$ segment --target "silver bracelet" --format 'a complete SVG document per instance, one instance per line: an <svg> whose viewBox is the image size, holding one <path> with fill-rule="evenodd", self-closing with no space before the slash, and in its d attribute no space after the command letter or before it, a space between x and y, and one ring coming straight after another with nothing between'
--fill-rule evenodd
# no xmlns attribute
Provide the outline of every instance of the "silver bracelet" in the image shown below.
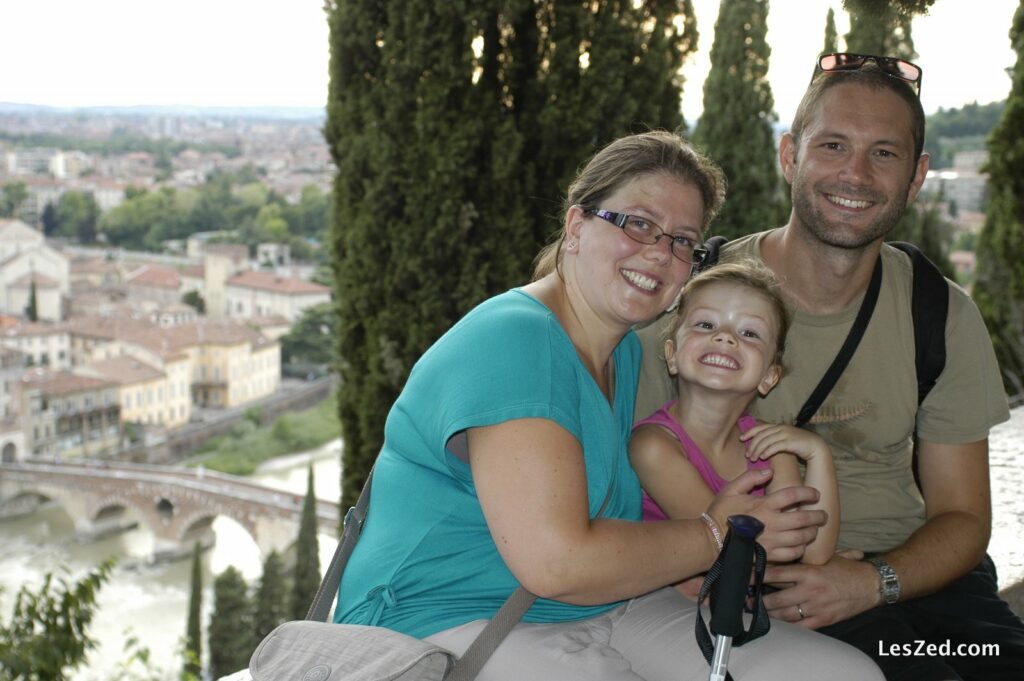
<svg viewBox="0 0 1024 681"><path fill-rule="evenodd" d="M705 523L712 533L714 540L719 550L723 549L723 542L721 533L715 520L706 512L701 514L701 520Z"/></svg>

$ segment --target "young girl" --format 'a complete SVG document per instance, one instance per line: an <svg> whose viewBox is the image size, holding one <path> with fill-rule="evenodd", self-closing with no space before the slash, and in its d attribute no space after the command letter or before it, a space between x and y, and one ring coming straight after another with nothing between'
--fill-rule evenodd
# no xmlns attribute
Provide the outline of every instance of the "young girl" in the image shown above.
<svg viewBox="0 0 1024 681"><path fill-rule="evenodd" d="M818 531L816 539L804 549L803 563L824 564L835 550L839 526L838 494L831 451L823 439L810 431L783 424L760 424L746 412L756 395L766 395L780 379L788 318L773 273L756 262L718 264L687 282L664 347L669 373L676 377L679 397L635 425L630 445L630 459L644 490L644 520L703 517L712 501L723 486L749 468L771 468L774 474L766 487L768 492L803 483L820 491L819 502L805 507L826 510L829 522ZM802 482L797 459L803 460L807 471ZM753 494L765 494L764 487Z"/></svg>

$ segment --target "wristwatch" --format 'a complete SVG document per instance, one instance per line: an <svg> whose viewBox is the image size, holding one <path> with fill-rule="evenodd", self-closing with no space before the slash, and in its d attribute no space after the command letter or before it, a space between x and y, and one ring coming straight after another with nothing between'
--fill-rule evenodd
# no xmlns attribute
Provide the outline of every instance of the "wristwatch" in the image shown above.
<svg viewBox="0 0 1024 681"><path fill-rule="evenodd" d="M886 604L893 605L899 600L900 592L900 582L898 576L889 563L879 557L873 556L865 559L875 567L880 576L880 582L879 591L883 598Z"/></svg>

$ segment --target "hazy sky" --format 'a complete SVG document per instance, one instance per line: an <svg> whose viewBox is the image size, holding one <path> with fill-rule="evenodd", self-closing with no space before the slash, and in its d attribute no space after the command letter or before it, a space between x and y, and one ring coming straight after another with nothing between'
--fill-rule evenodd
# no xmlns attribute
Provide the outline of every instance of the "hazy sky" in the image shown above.
<svg viewBox="0 0 1024 681"><path fill-rule="evenodd" d="M280 106L321 106L326 102L328 38L321 0L0 0L0 101L65 106L119 105ZM930 14L914 21L913 34L924 76L922 98L926 113L975 101L985 103L1005 98L1011 85L1005 70L1015 62L1007 34L1018 0L937 0ZM827 7L835 7L840 35L848 29L840 0L774 0L770 6L768 42L772 47L770 78L780 119L788 122L808 81L823 40ZM701 47L685 68L684 114L691 123L700 113L703 80L707 72L719 0L694 0Z"/></svg>

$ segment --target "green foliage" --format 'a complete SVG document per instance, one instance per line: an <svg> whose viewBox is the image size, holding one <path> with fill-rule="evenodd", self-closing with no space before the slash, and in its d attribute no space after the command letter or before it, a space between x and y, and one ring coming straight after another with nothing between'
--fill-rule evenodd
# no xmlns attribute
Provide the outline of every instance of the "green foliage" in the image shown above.
<svg viewBox="0 0 1024 681"><path fill-rule="evenodd" d="M1006 102L998 102L982 105L975 103L967 104L960 108L942 109L927 117L927 132L925 150L930 156L930 169L940 169L952 166L954 155L961 151L979 150L984 149L988 135L996 128L1004 109Z"/></svg>
<svg viewBox="0 0 1024 681"><path fill-rule="evenodd" d="M206 468L236 475L250 475L259 464L274 457L316 448L333 439L338 437L340 428L335 400L329 398L312 408L298 412L288 412L279 416L271 426L255 427L247 420L245 431L235 436L223 436L209 440L200 450L200 455L192 463L202 463Z"/></svg>
<svg viewBox="0 0 1024 681"><path fill-rule="evenodd" d="M694 135L694 142L719 163L728 178L728 199L710 231L731 239L779 225L784 221L782 190L772 124L777 121L768 74L770 50L765 40L768 9L768 0L734 0L721 4L715 28L715 38L711 53L711 70L704 84L704 109Z"/></svg>
<svg viewBox="0 0 1024 681"><path fill-rule="evenodd" d="M1012 71L1012 86L1000 122L988 140L989 157L987 162L989 201L985 224L978 239L976 281L973 294L991 335L1007 392L1014 396L1024 395L1024 200L1024 138L1019 132L1024 129L1024 2L1017 9L1009 35L1017 59Z"/></svg>
<svg viewBox="0 0 1024 681"><path fill-rule="evenodd" d="M34 592L24 586L18 592L9 622L0 624L0 681L48 681L65 679L70 671L78 668L86 659L88 652L96 647L96 642L87 632L96 611L96 599L99 589L109 578L113 565L113 561L106 561L95 568L79 581L72 583L62 577L54 578L51 572L47 574L39 591Z"/></svg>
<svg viewBox="0 0 1024 681"><path fill-rule="evenodd" d="M243 418L258 427L263 423L263 409L260 407L251 407L246 409L243 415Z"/></svg>
<svg viewBox="0 0 1024 681"><path fill-rule="evenodd" d="M185 238L196 232L231 228L237 232L232 241L254 247L261 242L278 242L290 244L294 257L311 257L315 255L306 243L307 238L323 240L326 235L329 197L313 185L303 189L299 203L293 206L262 184L256 170L244 168L236 173L219 172L211 174L206 183L198 188L178 189L166 187L157 190L133 189L127 192L123 203L104 214L99 227L111 245L138 250L159 251L164 240Z"/></svg>
<svg viewBox="0 0 1024 681"><path fill-rule="evenodd" d="M316 498L314 488L314 473L311 464L308 470L307 489L301 514L299 532L295 548L296 558L292 578L291 619L304 619L320 585L321 577L319 559L319 545L317 535L318 525L316 511Z"/></svg>
<svg viewBox="0 0 1024 681"><path fill-rule="evenodd" d="M887 240L909 242L919 247L930 260L935 263L945 276L952 280L956 280L956 273L949 260L949 246L953 238L953 225L944 218L941 206L941 194L930 198L921 197L914 203L909 205L898 223L888 235Z"/></svg>
<svg viewBox="0 0 1024 681"><path fill-rule="evenodd" d="M215 578L213 589L214 603L208 630L209 664L209 673L212 678L216 679L248 667L249 659L258 642L255 636L252 618L252 606L248 594L248 587L241 573L230 565L226 570Z"/></svg>
<svg viewBox="0 0 1024 681"><path fill-rule="evenodd" d="M183 303L192 307L201 315L205 314L205 301L197 290L193 290L185 293L182 297L182 301Z"/></svg>
<svg viewBox="0 0 1024 681"><path fill-rule="evenodd" d="M0 217L16 217L19 209L24 201L28 198L29 194L25 183L21 182L12 182L4 185L0 190Z"/></svg>
<svg viewBox="0 0 1024 681"><path fill-rule="evenodd" d="M53 203L47 202L43 210L40 220L44 234L48 237L53 236L57 233L58 226L56 214L56 210Z"/></svg>
<svg viewBox="0 0 1024 681"><path fill-rule="evenodd" d="M286 364L296 363L336 365L338 318L336 304L330 301L306 308L299 319L288 333L280 339L281 346L282 362Z"/></svg>
<svg viewBox="0 0 1024 681"><path fill-rule="evenodd" d="M843 6L849 12L868 16L885 12L892 12L902 15L925 15L936 0L843 0Z"/></svg>
<svg viewBox="0 0 1024 681"><path fill-rule="evenodd" d="M261 640L275 628L288 619L288 596L289 592L284 572L284 568L280 555L275 551L271 551L263 566L263 571L255 597L253 621L253 630L257 641Z"/></svg>
<svg viewBox="0 0 1024 681"><path fill-rule="evenodd" d="M186 632L183 674L199 677L202 672L201 664L202 654L202 624L201 620L202 600L201 545L196 541L193 553L191 575L191 588Z"/></svg>
<svg viewBox="0 0 1024 681"><path fill-rule="evenodd" d="M835 24L835 19L834 10L829 7L826 18L825 34L822 53L826 54L839 52L837 30Z"/></svg>
<svg viewBox="0 0 1024 681"><path fill-rule="evenodd" d="M553 217L575 168L602 145L627 132L649 128L681 129L681 65L697 44L693 13L689 2L593 2L498 0L438 2L403 0L387 3L333 0L327 3L331 53L326 135L338 171L333 194L332 243L337 284L342 385L339 402L345 442L343 504L353 504L382 442L384 420L414 361L455 321L483 299L527 279L538 248L559 226Z"/></svg>
<svg viewBox="0 0 1024 681"><path fill-rule="evenodd" d="M853 53L894 56L913 61L917 56L914 47L911 26L914 15L926 12L928 7L935 0L904 0L900 2L890 2L886 0L845 0L844 5L850 15L850 30L846 35L846 50Z"/></svg>
<svg viewBox="0 0 1024 681"><path fill-rule="evenodd" d="M99 206L91 193L76 191L66 191L60 198L55 209L54 216L58 235L84 243L94 243L97 235L97 225L100 214Z"/></svg>
<svg viewBox="0 0 1024 681"><path fill-rule="evenodd" d="M205 153L222 153L229 157L234 158L241 155L241 149L236 145L229 145L205 143L200 144L165 138L154 139L142 136L123 128L114 130L107 139L78 138L50 133L36 133L24 134L12 133L0 130L0 140L8 142L15 148L38 147L51 147L68 150L72 149L104 155L111 155L142 151L153 154L160 158L170 158L187 149L192 149Z"/></svg>

